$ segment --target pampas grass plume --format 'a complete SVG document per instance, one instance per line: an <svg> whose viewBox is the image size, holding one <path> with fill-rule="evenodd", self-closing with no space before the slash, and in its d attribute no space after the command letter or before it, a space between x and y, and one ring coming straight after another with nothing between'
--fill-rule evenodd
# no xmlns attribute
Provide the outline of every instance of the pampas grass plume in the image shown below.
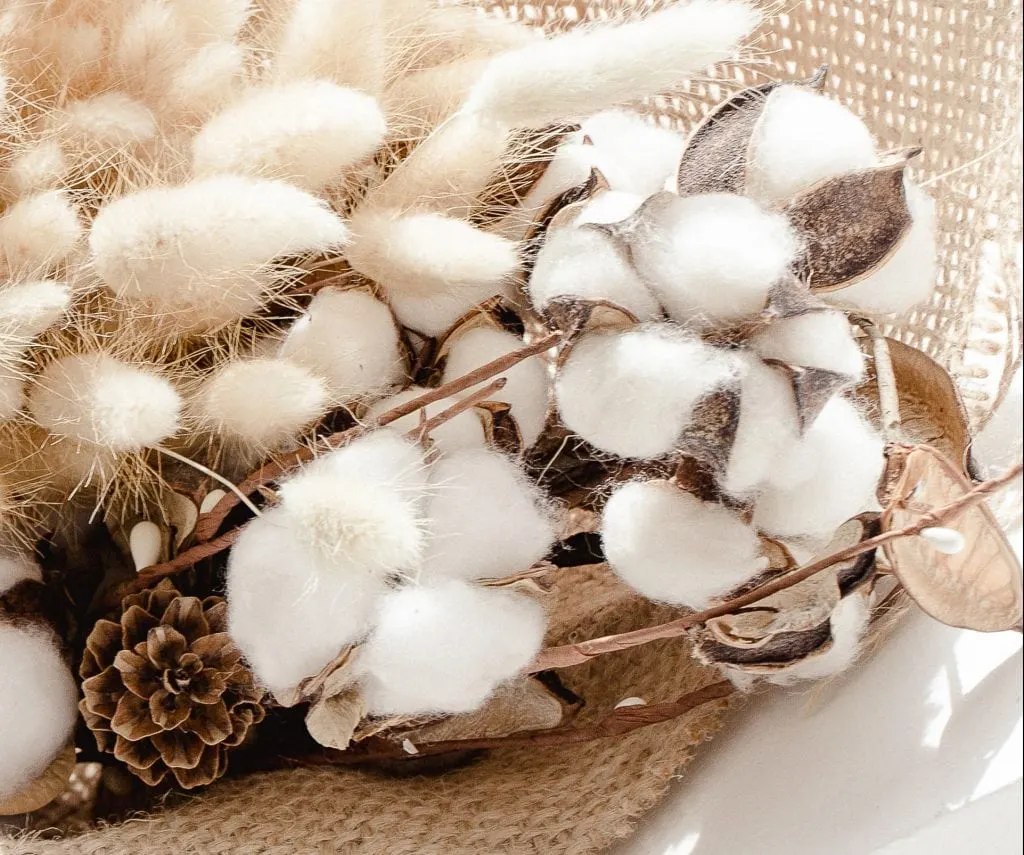
<svg viewBox="0 0 1024 855"><path fill-rule="evenodd" d="M97 95L91 98L72 102L66 106L59 129L65 141L73 152L79 149L111 148L118 149L149 141L155 137L157 128L155 117L148 106L122 92L114 91Z"/></svg>
<svg viewBox="0 0 1024 855"><path fill-rule="evenodd" d="M66 284L49 281L37 281L11 285L0 292L0 332L24 339L31 339L50 327L64 315L71 302L71 290Z"/></svg>
<svg viewBox="0 0 1024 855"><path fill-rule="evenodd" d="M542 606L514 592L483 588L454 580L427 587L407 587L388 596L381 604L376 626L362 650L359 662L365 674L362 687L370 714L417 714L469 712L479 707L499 685L525 668L540 649L545 623Z"/></svg>
<svg viewBox="0 0 1024 855"><path fill-rule="evenodd" d="M12 158L8 169L3 179L4 187L15 197L28 196L57 188L65 177L67 170L67 165L59 143L56 139L48 139L39 142Z"/></svg>
<svg viewBox="0 0 1024 855"><path fill-rule="evenodd" d="M467 99L466 110L481 112L513 126L539 127L553 121L584 117L644 95L664 91L711 64L730 57L740 40L757 25L760 15L749 4L717 0L698 0L647 16L644 20L613 26L603 26L542 41L493 58Z"/></svg>
<svg viewBox="0 0 1024 855"><path fill-rule="evenodd" d="M375 100L366 94L325 81L301 81L288 85L251 90L208 121L193 140L193 165L197 176L221 172L283 179L306 189L314 190L342 176L346 168L369 157L382 142L386 128L384 118Z"/></svg>
<svg viewBox="0 0 1024 855"><path fill-rule="evenodd" d="M53 190L23 199L11 206L0 220L0 253L8 276L27 278L45 275L63 261L72 253L82 234L82 227L76 212L63 191Z"/></svg>

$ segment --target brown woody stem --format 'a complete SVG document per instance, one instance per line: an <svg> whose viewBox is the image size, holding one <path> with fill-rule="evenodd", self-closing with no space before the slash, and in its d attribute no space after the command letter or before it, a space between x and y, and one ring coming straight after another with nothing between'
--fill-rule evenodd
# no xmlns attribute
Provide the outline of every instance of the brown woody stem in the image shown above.
<svg viewBox="0 0 1024 855"><path fill-rule="evenodd" d="M629 632L546 649L540 652L530 669L532 673L577 665L601 655L646 644L656 640L679 637L693 626L734 612L793 586L839 562L851 559L893 540L919 534L921 530L951 522L959 513L1006 486L1022 473L1022 464L1017 463L1001 476L982 483L952 502L923 515L913 524L883 533L825 557L777 578L742 595L712 608L659 625Z"/></svg>
<svg viewBox="0 0 1024 855"><path fill-rule="evenodd" d="M501 390L506 384L506 378L498 378L487 386L473 393L418 425L406 434L407 439L417 442L422 442L432 431L482 402L490 399L494 393Z"/></svg>

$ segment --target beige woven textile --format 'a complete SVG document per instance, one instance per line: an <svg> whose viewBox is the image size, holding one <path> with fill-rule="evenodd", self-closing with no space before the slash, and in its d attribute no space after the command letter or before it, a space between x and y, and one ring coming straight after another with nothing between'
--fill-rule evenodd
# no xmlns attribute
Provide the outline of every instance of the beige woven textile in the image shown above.
<svg viewBox="0 0 1024 855"><path fill-rule="evenodd" d="M710 105L737 87L769 77L807 77L821 63L831 64L831 91L867 119L885 146L924 145L916 178L929 183L940 204L941 276L932 304L901 320L897 333L947 364L958 377L977 423L991 408L1020 342L1021 138L1021 10L1019 0L806 0L786 7L755 46L753 61L724 71L722 82L702 81L683 92L648 102L661 121L687 128ZM638 731L628 737L553 750L507 750L442 777L397 779L355 769L287 771L220 784L188 804L157 816L61 842L0 842L2 855L69 853L128 855L295 855L336 852L357 855L540 855L582 855L602 851L658 801L697 745L718 727L720 711L705 709L682 719ZM623 697L640 695L651 703L676 697L714 679L690 660L683 641L675 640L619 653L566 672L566 682L587 698L584 720L606 713ZM634 598L599 569L566 571L558 586L554 640L573 640L634 628L656 620L657 608ZM609 1L484 5L553 30L585 20L623 16L664 4Z"/></svg>

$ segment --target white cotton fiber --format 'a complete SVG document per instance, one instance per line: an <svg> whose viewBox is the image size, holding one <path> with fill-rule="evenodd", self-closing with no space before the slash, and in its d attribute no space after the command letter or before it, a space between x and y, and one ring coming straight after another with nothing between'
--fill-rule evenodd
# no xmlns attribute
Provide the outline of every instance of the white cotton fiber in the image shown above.
<svg viewBox="0 0 1024 855"><path fill-rule="evenodd" d="M844 313L836 311L823 312L811 312L775 321L766 329L752 338L751 346L762 358L778 360L793 365L824 369L847 375L858 380L864 375L864 356L854 337L850 323Z"/></svg>
<svg viewBox="0 0 1024 855"><path fill-rule="evenodd" d="M33 560L25 556L6 553L1 553L0 558L0 595L2 595L19 583L26 580L42 582L42 571L38 564Z"/></svg>
<svg viewBox="0 0 1024 855"><path fill-rule="evenodd" d="M539 437L547 418L550 381L546 365L538 355L524 360L497 376L506 378L506 386L495 394L494 400L508 403L519 428L526 448L531 446ZM479 327L462 334L450 345L441 383L450 382L489 362L523 347L523 341L511 333L493 328Z"/></svg>
<svg viewBox="0 0 1024 855"><path fill-rule="evenodd" d="M650 599L701 609L763 570L766 562L760 555L760 542L755 531L734 512L722 506L704 502L666 481L629 482L616 490L608 500L602 518L601 537L605 555L613 571L628 584Z"/></svg>
<svg viewBox="0 0 1024 855"><path fill-rule="evenodd" d="M25 339L29 339L39 334L57 322L65 313L71 303L71 290L66 284L48 281L37 281L10 285L0 292L0 331Z"/></svg>
<svg viewBox="0 0 1024 855"><path fill-rule="evenodd" d="M228 560L227 583L228 629L261 683L277 694L293 687L304 678L316 674L346 646L359 640L368 630L376 602L386 589L384 581L376 573L339 570L300 539L284 509L274 508L248 523L231 549Z"/></svg>
<svg viewBox="0 0 1024 855"><path fill-rule="evenodd" d="M48 630L21 627L0 623L0 799L16 795L42 774L71 740L78 713L78 687Z"/></svg>
<svg viewBox="0 0 1024 855"><path fill-rule="evenodd" d="M442 293L456 293L463 288L477 288L485 285L498 286L518 269L517 247L514 242L478 229L466 222L434 213L424 212L402 215L395 211L383 211L366 208L355 212L350 221L352 239L345 255L353 269L381 285L390 292L421 298Z"/></svg>
<svg viewBox="0 0 1024 855"><path fill-rule="evenodd" d="M753 522L756 527L769 534L780 537L821 536L828 535L849 518L877 504L875 494L884 467L883 442L880 436L861 416L850 402L842 398L833 398L791 451L779 458L755 505Z"/></svg>
<svg viewBox="0 0 1024 855"><path fill-rule="evenodd" d="M527 667L539 650L546 625L542 606L514 592L478 587L454 580L431 587L411 586L390 595L382 602L375 629L361 651L360 665L365 672L362 689L370 714L416 714L469 712L481 706L497 686Z"/></svg>
<svg viewBox="0 0 1024 855"><path fill-rule="evenodd" d="M726 469L721 482L724 490L732 495L743 496L749 494L767 479L781 457L796 444L800 436L797 410L791 382L781 369L768 366L755 356L747 354L743 358L745 365L741 388L739 422Z"/></svg>
<svg viewBox="0 0 1024 855"><path fill-rule="evenodd" d="M466 449L483 448L487 445L483 423L476 413L471 410L461 413L430 432L430 438L439 451L446 454ZM414 430L424 420L432 417L454 405L457 400L446 398L390 423L389 428L402 433ZM419 386L412 386L394 395L376 402L368 410L365 420L368 424L387 411L421 396L429 390Z"/></svg>
<svg viewBox="0 0 1024 855"><path fill-rule="evenodd" d="M413 572L421 559L424 542L422 507L426 490L426 473L422 450L418 446L387 430L381 429L320 457L283 482L279 491L282 509L298 540L340 573L383 576Z"/></svg>
<svg viewBox="0 0 1024 855"><path fill-rule="evenodd" d="M875 314L904 312L927 299L934 289L937 277L936 208L935 201L920 188L905 179L906 196L912 222L908 232L892 254L879 269L851 286L821 296L835 305Z"/></svg>
<svg viewBox="0 0 1024 855"><path fill-rule="evenodd" d="M431 494L426 507L430 536L424 554L419 580L500 578L527 570L548 553L555 538L554 518L539 489L527 479L514 462L496 451L469 450L444 455L434 466L431 473Z"/></svg>
<svg viewBox="0 0 1024 855"><path fill-rule="evenodd" d="M282 179L306 189L314 190L342 176L347 168L371 156L381 143L386 129L385 120L375 100L366 94L325 81L310 80L269 88L252 89L208 121L193 140L193 165L196 174L235 173Z"/></svg>
<svg viewBox="0 0 1024 855"><path fill-rule="evenodd" d="M217 176L174 187L145 190L110 203L98 212L88 238L96 273L120 298L164 313L186 329L212 329L257 310L272 279L271 264L275 259L336 248L344 242L348 233L342 221L319 200L285 183L234 176Z"/></svg>
<svg viewBox="0 0 1024 855"><path fill-rule="evenodd" d="M82 227L74 208L63 191L53 190L20 200L10 207L0 220L0 253L8 276L31 277L44 275L66 259L72 253L82 233Z"/></svg>
<svg viewBox="0 0 1024 855"><path fill-rule="evenodd" d="M669 325L654 325L621 333L592 333L577 342L554 382L556 400L564 425L599 449L625 457L640 458L658 457L671 451L690 420L698 399L738 378L741 364L735 357Z"/></svg>
<svg viewBox="0 0 1024 855"><path fill-rule="evenodd" d="M649 123L636 113L619 110L609 110L591 116L582 123L582 130L616 167L606 176L612 188L646 197L665 189L667 184L674 186L685 142L681 134Z"/></svg>
<svg viewBox="0 0 1024 855"><path fill-rule="evenodd" d="M787 686L799 680L817 680L833 676L846 670L854 664L860 652L861 644L869 624L871 615L868 595L852 593L840 601L833 611L830 620L832 646L827 650L770 675L769 682Z"/></svg>
<svg viewBox="0 0 1024 855"><path fill-rule="evenodd" d="M279 349L282 357L306 368L324 378L332 399L341 402L350 402L378 395L405 378L406 370L405 360L400 347L397 327L388 307L367 292L360 290L344 291L330 287L320 290L310 304L306 313L293 324Z"/></svg>
<svg viewBox="0 0 1024 855"><path fill-rule="evenodd" d="M605 300L624 308L641 321L652 320L660 315L660 304L639 279L626 254L627 249L599 229L570 227L551 230L538 256L528 284L528 291L533 306L541 312L552 298L571 297L586 300Z"/></svg>
<svg viewBox="0 0 1024 855"><path fill-rule="evenodd" d="M324 380L301 366L283 359L266 358L229 363L204 383L197 402L197 414L212 430L246 445L262 449L273 449L290 440L326 413L329 402L329 394Z"/></svg>
<svg viewBox="0 0 1024 855"><path fill-rule="evenodd" d="M610 190L598 194L586 203L579 214L573 221L573 226L580 226L588 224L609 224L621 222L631 216L642 204L645 198L637 194L621 191Z"/></svg>
<svg viewBox="0 0 1024 855"><path fill-rule="evenodd" d="M877 158L874 140L860 117L837 102L805 86L785 85L776 88L769 94L751 140L747 168L747 193L763 202L773 202L790 197L829 177L875 165Z"/></svg>
<svg viewBox="0 0 1024 855"><path fill-rule="evenodd" d="M94 353L64 357L49 364L36 379L29 393L29 411L38 424L54 434L94 444L116 452L137 451L160 442L177 432L182 401L167 379L146 369L123 363L105 354Z"/></svg>
<svg viewBox="0 0 1024 855"><path fill-rule="evenodd" d="M616 26L599 26L542 41L498 56L490 62L468 97L465 109L490 115L511 125L537 127L553 121L590 116L597 111L668 89L711 64L730 56L738 43L759 21L760 15L747 4L715 0L698 0L650 15L644 19Z"/></svg>
<svg viewBox="0 0 1024 855"><path fill-rule="evenodd" d="M764 308L770 288L786 274L798 248L797 240L784 216L766 211L753 200L733 194L706 194L677 199L666 194L650 212L651 219L631 239L632 258L639 273L659 298L671 317L682 322L732 322L758 313Z"/></svg>
<svg viewBox="0 0 1024 855"><path fill-rule="evenodd" d="M389 291L388 300L393 312L402 326L428 337L441 337L451 329L457 321L488 299L497 296L508 298L512 297L511 279L496 284L485 282L461 285L455 290L421 296L416 296L398 291Z"/></svg>

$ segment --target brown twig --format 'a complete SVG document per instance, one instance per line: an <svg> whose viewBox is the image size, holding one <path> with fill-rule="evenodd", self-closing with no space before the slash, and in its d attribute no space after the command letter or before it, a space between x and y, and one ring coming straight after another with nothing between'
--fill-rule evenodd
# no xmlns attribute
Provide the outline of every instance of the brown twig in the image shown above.
<svg viewBox="0 0 1024 855"><path fill-rule="evenodd" d="M679 637L693 626L734 612L793 586L839 562L851 559L893 540L919 534L921 530L949 523L962 511L1002 488L1021 475L1023 464L1017 463L1001 476L982 483L952 502L923 515L910 525L879 534L781 576L742 595L712 608L659 625L629 632L546 649L538 655L530 669L532 673L577 665L604 654L638 646L658 640Z"/></svg>
<svg viewBox="0 0 1024 855"><path fill-rule="evenodd" d="M657 704L620 707L593 725L560 727L546 730L517 732L503 737L439 741L415 745L416 753L411 755L400 745L380 739L363 749L357 748L340 751L327 749L323 753L291 759L281 758L287 762L305 765L356 765L385 760L408 760L415 757L432 756L449 753L515 747L560 746L619 736L635 730L668 721L686 714L704 704L729 697L736 690L729 681L721 681L690 693L676 700Z"/></svg>
<svg viewBox="0 0 1024 855"><path fill-rule="evenodd" d="M446 409L427 419L405 434L407 438L416 442L421 442L434 430L469 409L484 401L491 399L494 393L501 390L506 384L506 378L498 378L487 386L465 397Z"/></svg>
<svg viewBox="0 0 1024 855"><path fill-rule="evenodd" d="M854 316L853 320L864 330L871 340L875 367L875 380L878 391L882 433L886 442L893 442L898 438L901 421L899 398L894 370L887 340L879 327L869 319Z"/></svg>

